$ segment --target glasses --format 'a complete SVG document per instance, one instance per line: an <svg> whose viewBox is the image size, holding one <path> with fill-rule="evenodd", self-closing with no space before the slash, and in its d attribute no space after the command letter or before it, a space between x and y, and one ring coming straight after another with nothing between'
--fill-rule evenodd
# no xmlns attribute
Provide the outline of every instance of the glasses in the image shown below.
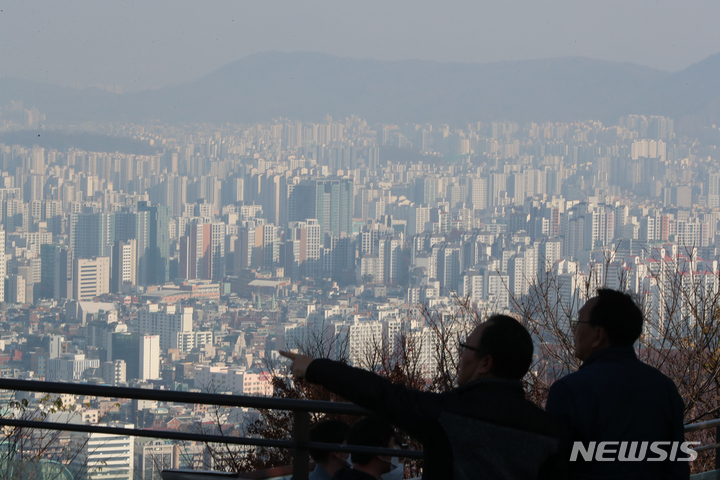
<svg viewBox="0 0 720 480"><path fill-rule="evenodd" d="M460 353L464 353L463 352L465 349L470 350L476 352L481 352L481 349L469 345L463 342L460 342L459 345L461 350Z"/></svg>
<svg viewBox="0 0 720 480"><path fill-rule="evenodd" d="M572 319L570 321L570 326L572 330L575 330L580 323L585 323L592 324L592 322L584 320Z"/></svg>

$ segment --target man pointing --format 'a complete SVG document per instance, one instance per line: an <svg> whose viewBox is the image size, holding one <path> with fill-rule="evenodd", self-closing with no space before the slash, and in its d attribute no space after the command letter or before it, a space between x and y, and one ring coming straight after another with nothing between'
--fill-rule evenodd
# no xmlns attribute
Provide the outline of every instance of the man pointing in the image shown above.
<svg viewBox="0 0 720 480"><path fill-rule="evenodd" d="M460 360L458 370L458 388L442 393L423 392L395 384L373 373L334 361L281 351L282 355L292 360L291 369L293 375L321 385L330 391L376 413L422 442L425 454L423 479L467 479L471 478L514 479L558 478L555 468L558 435L554 421L539 408L525 399L521 380L529 369L533 356L533 342L526 329L512 317L494 314L486 322L479 324L460 346Z"/></svg>

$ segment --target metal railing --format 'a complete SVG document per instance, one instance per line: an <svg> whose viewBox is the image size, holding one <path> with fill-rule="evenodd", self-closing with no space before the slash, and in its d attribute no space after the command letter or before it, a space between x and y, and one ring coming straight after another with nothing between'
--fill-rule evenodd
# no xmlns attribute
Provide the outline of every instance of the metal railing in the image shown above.
<svg viewBox="0 0 720 480"><path fill-rule="evenodd" d="M365 416L373 413L351 403L288 399L269 397L199 393L53 382L6 379L0 379L0 390L8 390L57 394L66 394L192 404L212 405L230 407L293 411L293 424L291 440L279 440L249 437L242 437L148 429L122 428L94 425L0 418L0 426L22 427L36 429L68 431L203 442L292 449L292 473L295 480L306 480L309 474L309 450L355 453L362 453L409 458L423 458L423 451L317 443L309 441L310 412L320 413ZM686 425L685 432L690 432L714 428L716 432L716 443L695 447L696 452L716 450L716 460L720 454L720 419Z"/></svg>
<svg viewBox="0 0 720 480"><path fill-rule="evenodd" d="M308 478L310 461L309 450L372 454L410 458L422 458L422 451L329 444L309 441L310 412L362 416L372 413L351 403L287 399L282 398L185 392L53 382L6 379L0 379L0 390L8 390L57 394L67 394L193 404L289 411L293 412L292 440L280 440L249 437L241 437L185 432L161 431L148 429L122 428L94 425L0 418L0 426L24 427L34 429L56 430L190 441L292 449L293 478L300 480Z"/></svg>

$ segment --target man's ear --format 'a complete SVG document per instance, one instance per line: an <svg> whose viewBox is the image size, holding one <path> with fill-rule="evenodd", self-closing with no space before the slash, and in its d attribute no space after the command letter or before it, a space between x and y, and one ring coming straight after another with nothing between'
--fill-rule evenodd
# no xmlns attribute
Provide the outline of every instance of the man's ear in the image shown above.
<svg viewBox="0 0 720 480"><path fill-rule="evenodd" d="M604 348L610 346L609 338L606 331L604 327L599 326L595 328L595 337L593 343L593 348Z"/></svg>
<svg viewBox="0 0 720 480"><path fill-rule="evenodd" d="M493 358L489 355L485 355L479 359L477 367L475 368L473 378L480 378L488 375L493 373L494 367L494 363Z"/></svg>

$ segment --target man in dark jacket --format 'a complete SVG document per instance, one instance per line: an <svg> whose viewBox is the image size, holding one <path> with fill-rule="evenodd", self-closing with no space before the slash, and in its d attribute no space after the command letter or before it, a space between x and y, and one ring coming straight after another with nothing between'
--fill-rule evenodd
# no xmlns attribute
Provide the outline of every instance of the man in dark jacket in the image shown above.
<svg viewBox="0 0 720 480"><path fill-rule="evenodd" d="M642 332L643 314L628 294L601 288L597 296L588 300L579 312L579 318L574 327L575 355L584 362L579 370L555 382L551 388L547 402L547 412L557 419L564 431L563 449L571 460L568 466L573 479L687 479L689 475L689 463L675 458L689 459L689 455L675 446L675 454L669 442L684 442L683 402L673 382L657 370L639 361L632 346ZM668 442L663 448L668 453L666 461L619 461L623 456L658 458L662 456L652 452L649 443L658 441ZM605 445L601 454L604 461L597 461L600 442L614 442ZM642 442L648 442L644 448Z"/></svg>
<svg viewBox="0 0 720 480"><path fill-rule="evenodd" d="M441 394L413 390L393 383L370 372L325 359L317 359L286 352L280 353L293 360L291 369L294 376L322 385L329 390L370 410L417 438L423 444L425 457L423 478L427 480L440 479L522 479L557 478L552 458L557 449L558 435L555 424L548 415L525 398L521 381L532 363L533 353L532 339L526 329L513 318L495 314L476 328L461 346L461 355L458 373L458 388Z"/></svg>

